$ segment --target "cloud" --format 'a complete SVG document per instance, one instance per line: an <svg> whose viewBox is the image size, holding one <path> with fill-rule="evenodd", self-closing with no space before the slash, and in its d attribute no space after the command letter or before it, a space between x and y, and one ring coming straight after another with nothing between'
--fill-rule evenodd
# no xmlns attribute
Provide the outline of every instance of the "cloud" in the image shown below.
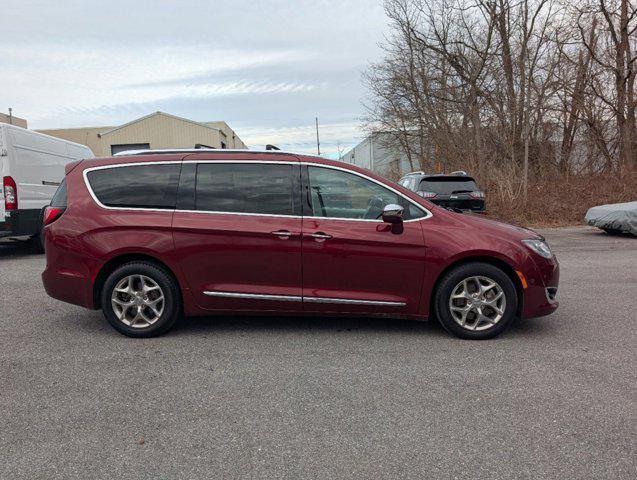
<svg viewBox="0 0 637 480"><path fill-rule="evenodd" d="M343 2L324 0L287 2L282 0L255 1L239 0L220 8L217 2L142 0L133 3L116 0L108 2L69 0L63 2L41 2L33 0L3 0L3 34L1 43L0 110L12 105L15 114L27 118L33 128L45 128L120 124L156 110L160 110L201 121L226 120L248 144L277 143L300 149L311 149L314 142L313 122L316 115L325 127L325 151L335 153L337 144L352 146L361 135L358 118L362 115L361 99L366 94L360 82L361 71L381 54L377 45L383 34L385 19L378 0L350 0Z"/></svg>

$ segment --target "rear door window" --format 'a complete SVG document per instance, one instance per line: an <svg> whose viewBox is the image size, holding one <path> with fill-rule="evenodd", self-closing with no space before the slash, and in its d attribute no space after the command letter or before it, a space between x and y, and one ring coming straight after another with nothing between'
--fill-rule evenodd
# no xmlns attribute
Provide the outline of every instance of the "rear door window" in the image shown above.
<svg viewBox="0 0 637 480"><path fill-rule="evenodd" d="M111 207L134 208L175 209L181 164L163 164L161 165L146 165L128 166L99 169L88 172L87 177L90 185L96 197L103 205Z"/></svg>
<svg viewBox="0 0 637 480"><path fill-rule="evenodd" d="M197 166L195 205L196 210L214 212L254 214L287 216L295 214L294 201L293 173L295 166L286 164L216 163L202 163Z"/></svg>
<svg viewBox="0 0 637 480"><path fill-rule="evenodd" d="M430 178L422 180L418 188L419 191L432 192L445 195L449 195L453 193L471 192L479 190L474 180L469 178L468 179L446 178L442 177L440 178Z"/></svg>

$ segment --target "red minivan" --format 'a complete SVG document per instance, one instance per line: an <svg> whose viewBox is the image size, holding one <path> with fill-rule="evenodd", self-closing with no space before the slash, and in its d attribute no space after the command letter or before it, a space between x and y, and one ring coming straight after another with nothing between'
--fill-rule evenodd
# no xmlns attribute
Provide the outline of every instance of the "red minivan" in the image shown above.
<svg viewBox="0 0 637 480"><path fill-rule="evenodd" d="M546 315L557 309L558 264L543 237L530 230L438 207L407 189L355 166L319 158L274 151L178 150L143 152L68 164L65 179L43 216L47 265L42 277L47 293L56 299L102 311L115 330L131 337L149 337L168 331L182 315L247 314L376 316L423 320L434 317L450 332L462 338L481 339L497 336L515 319Z"/></svg>

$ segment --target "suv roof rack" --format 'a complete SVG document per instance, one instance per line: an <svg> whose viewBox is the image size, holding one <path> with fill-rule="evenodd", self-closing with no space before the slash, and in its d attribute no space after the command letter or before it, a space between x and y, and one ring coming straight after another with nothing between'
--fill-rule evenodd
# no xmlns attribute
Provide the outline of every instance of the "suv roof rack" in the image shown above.
<svg viewBox="0 0 637 480"><path fill-rule="evenodd" d="M186 148L182 149L152 149L130 150L123 151L112 155L113 156L126 156L139 155L162 154L194 153L208 153L212 152L217 153L267 153L271 154L274 153L284 153L298 155L297 153L291 152L286 152L279 150L260 150L238 149L226 149L204 148Z"/></svg>
<svg viewBox="0 0 637 480"><path fill-rule="evenodd" d="M468 176L468 174L467 172L462 170L457 170L459 171L454 171L449 174L450 175L461 175Z"/></svg>

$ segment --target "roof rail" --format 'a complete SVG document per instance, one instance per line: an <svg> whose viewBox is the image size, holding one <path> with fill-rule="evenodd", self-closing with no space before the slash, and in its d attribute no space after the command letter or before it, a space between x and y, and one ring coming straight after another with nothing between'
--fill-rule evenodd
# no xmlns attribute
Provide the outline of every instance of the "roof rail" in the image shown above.
<svg viewBox="0 0 637 480"><path fill-rule="evenodd" d="M206 148L193 148L191 149L135 149L123 151L117 153L112 156L116 156L143 155L150 154L161 154L184 153L189 153L204 152L215 151L218 149Z"/></svg>
<svg viewBox="0 0 637 480"><path fill-rule="evenodd" d="M468 176L468 173L466 171L460 170L458 171L454 171L449 174L450 175L461 175Z"/></svg>
<svg viewBox="0 0 637 480"><path fill-rule="evenodd" d="M277 153L299 155L298 153L290 152L285 152L281 150L262 150L240 149L226 149L204 148L186 148L182 149L152 149L130 150L119 152L111 156L151 155L149 154L167 154L190 153L206 153L213 152L221 154L224 153L266 153L270 154Z"/></svg>

